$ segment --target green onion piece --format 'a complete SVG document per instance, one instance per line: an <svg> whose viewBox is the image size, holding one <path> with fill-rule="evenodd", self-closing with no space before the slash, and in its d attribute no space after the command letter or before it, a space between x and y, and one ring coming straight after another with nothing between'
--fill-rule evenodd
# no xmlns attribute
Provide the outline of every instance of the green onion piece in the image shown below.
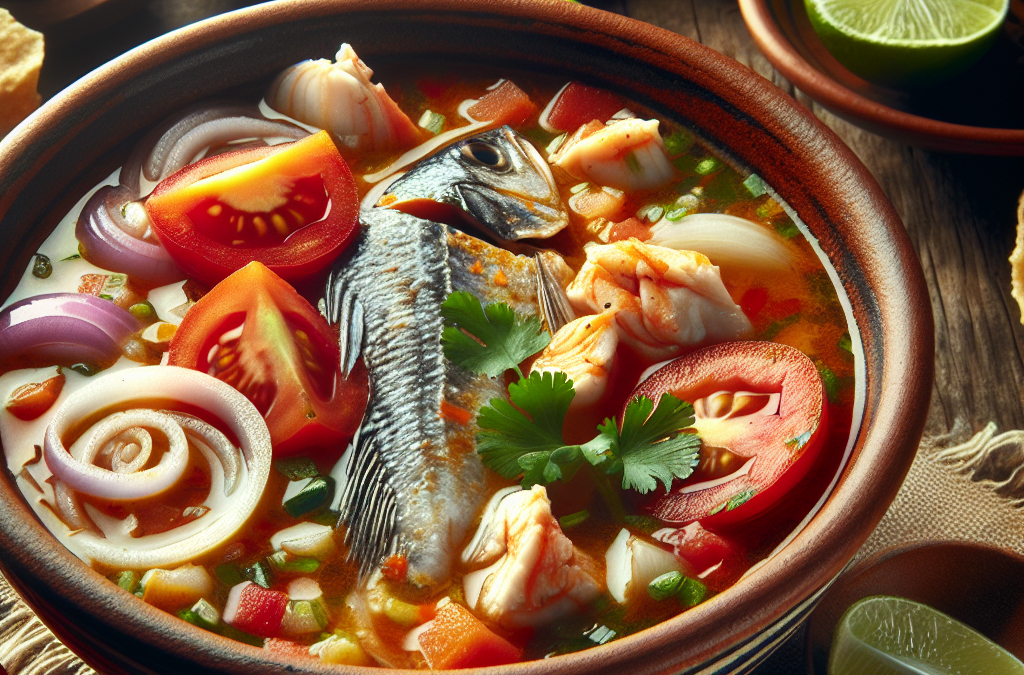
<svg viewBox="0 0 1024 675"><path fill-rule="evenodd" d="M743 184L754 197L759 197L767 192L767 186L763 180L756 174L752 174L743 181Z"/></svg>
<svg viewBox="0 0 1024 675"><path fill-rule="evenodd" d="M311 459L302 457L274 461L274 467L290 481L313 478L321 474Z"/></svg>
<svg viewBox="0 0 1024 675"><path fill-rule="evenodd" d="M83 256L79 253L75 253L65 258L61 259L61 261L69 261L79 259Z"/></svg>
<svg viewBox="0 0 1024 675"><path fill-rule="evenodd" d="M274 569L283 572L290 572L309 573L314 572L319 569L320 563L317 559L309 557L294 557L282 550L268 556L267 560Z"/></svg>
<svg viewBox="0 0 1024 675"><path fill-rule="evenodd" d="M297 494L283 504L285 511L294 518L298 518L304 515L326 507L329 503L334 493L334 479L328 476L320 476L313 479Z"/></svg>
<svg viewBox="0 0 1024 675"><path fill-rule="evenodd" d="M683 584L685 578L679 571L673 571L661 575L652 580L647 587L647 591L651 598L659 602L674 596L679 592L681 584Z"/></svg>
<svg viewBox="0 0 1024 675"><path fill-rule="evenodd" d="M245 632L226 624L221 624L219 629L220 634L231 639L258 647L263 647L263 638L261 638Z"/></svg>
<svg viewBox="0 0 1024 675"><path fill-rule="evenodd" d="M792 239L800 234L799 228L790 219L787 218L775 224L776 231L785 239Z"/></svg>
<svg viewBox="0 0 1024 675"><path fill-rule="evenodd" d="M720 162L713 158L706 158L698 163L695 168L696 173L700 175L709 175L720 168Z"/></svg>
<svg viewBox="0 0 1024 675"><path fill-rule="evenodd" d="M220 623L220 615L217 609L210 603L204 599L200 599L189 611L194 615L194 620L189 622L210 631L215 630Z"/></svg>
<svg viewBox="0 0 1024 675"><path fill-rule="evenodd" d="M652 516L640 515L627 515L624 519L626 524L630 527L643 533L649 535L665 526L662 521Z"/></svg>
<svg viewBox="0 0 1024 675"><path fill-rule="evenodd" d="M189 623L194 625L198 625L198 618L192 610L188 609L182 609L176 614L179 618Z"/></svg>
<svg viewBox="0 0 1024 675"><path fill-rule="evenodd" d="M289 555L285 550L280 550L267 557L267 561L275 570L282 570L288 562Z"/></svg>
<svg viewBox="0 0 1024 675"><path fill-rule="evenodd" d="M646 217L649 222L654 223L658 222L661 219L665 212L665 210L662 206L655 205L647 211Z"/></svg>
<svg viewBox="0 0 1024 675"><path fill-rule="evenodd" d="M129 312L138 319L145 320L155 316L155 309L149 301L143 301L133 305L129 308Z"/></svg>
<svg viewBox="0 0 1024 675"><path fill-rule="evenodd" d="M684 217L688 212L688 210L684 208L679 208L668 211L665 215L665 218L670 221L673 222L677 221Z"/></svg>
<svg viewBox="0 0 1024 675"><path fill-rule="evenodd" d="M130 593L134 593L139 583L139 576L133 571L127 570L119 573L112 579L120 588Z"/></svg>
<svg viewBox="0 0 1024 675"><path fill-rule="evenodd" d="M215 570L215 574L220 581L226 586L230 588L242 582L245 578L237 566L230 563L226 563L218 566Z"/></svg>
<svg viewBox="0 0 1024 675"><path fill-rule="evenodd" d="M271 568L267 563L259 561L246 568L244 572L245 578L263 587L268 589L272 586L273 580L273 574Z"/></svg>
<svg viewBox="0 0 1024 675"><path fill-rule="evenodd" d="M418 122L419 126L435 135L439 134L444 128L446 121L445 116L430 110L426 110L422 115Z"/></svg>
<svg viewBox="0 0 1024 675"><path fill-rule="evenodd" d="M590 518L589 510L583 510L578 512L566 515L558 519L562 529L567 529L581 524Z"/></svg>
<svg viewBox="0 0 1024 675"><path fill-rule="evenodd" d="M694 140L693 135L684 130L680 130L664 138L663 141L667 152L670 157L675 157L688 151L693 146Z"/></svg>
<svg viewBox="0 0 1024 675"><path fill-rule="evenodd" d="M838 395L840 384L839 380L832 370L820 361L816 361L815 364L822 379L828 400L834 403Z"/></svg>
<svg viewBox="0 0 1024 675"><path fill-rule="evenodd" d="M567 133L563 133L554 138L546 147L546 151L549 155L555 153L561 146L567 138Z"/></svg>
<svg viewBox="0 0 1024 675"><path fill-rule="evenodd" d="M852 341L851 337L849 333L844 333L840 338L838 342L838 347L852 354Z"/></svg>
<svg viewBox="0 0 1024 675"><path fill-rule="evenodd" d="M688 577L684 577L675 596L682 605L688 608L696 606L705 600L707 595L707 587L699 581Z"/></svg>
<svg viewBox="0 0 1024 675"><path fill-rule="evenodd" d="M590 186L589 182L584 182L575 185L569 189L572 194L577 194L583 191L588 189Z"/></svg>
<svg viewBox="0 0 1024 675"><path fill-rule="evenodd" d="M41 279L49 278L52 273L52 265L49 257L41 254L36 254L34 258L32 270L33 277L34 276Z"/></svg>
<svg viewBox="0 0 1024 675"><path fill-rule="evenodd" d="M422 621L419 608L415 605L403 601L396 598L388 598L384 604L384 614L393 622L399 625L407 628L419 625Z"/></svg>

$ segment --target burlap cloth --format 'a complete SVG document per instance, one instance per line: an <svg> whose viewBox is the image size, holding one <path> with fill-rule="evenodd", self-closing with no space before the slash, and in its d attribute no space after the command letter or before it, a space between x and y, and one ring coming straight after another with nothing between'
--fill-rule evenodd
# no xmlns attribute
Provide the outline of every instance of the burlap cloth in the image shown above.
<svg viewBox="0 0 1024 675"><path fill-rule="evenodd" d="M972 438L964 425L958 424L949 435L924 439L903 486L878 527L856 556L858 560L890 547L929 541L968 541L994 545L1024 555L1024 451L1024 432L1016 431L998 434L992 423ZM4 579L0 576L0 663L9 675L93 675L94 671L63 646L29 609Z"/></svg>

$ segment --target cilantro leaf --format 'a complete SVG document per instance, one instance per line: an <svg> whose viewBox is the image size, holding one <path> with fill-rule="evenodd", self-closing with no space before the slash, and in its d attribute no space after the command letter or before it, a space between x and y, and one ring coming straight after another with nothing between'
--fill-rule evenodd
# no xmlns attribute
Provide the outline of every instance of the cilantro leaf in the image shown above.
<svg viewBox="0 0 1024 675"><path fill-rule="evenodd" d="M694 422L693 406L665 392L656 406L648 397L640 396L630 402L625 411L621 431L617 433L617 442L613 449L623 468L622 487L635 489L642 494L655 490L660 479L667 492L674 478L683 479L691 475L699 460L700 438L694 433L680 433ZM603 435L610 435L614 430L614 419L599 427Z"/></svg>
<svg viewBox="0 0 1024 675"><path fill-rule="evenodd" d="M521 317L507 303L492 303L482 307L478 298L467 292L452 292L440 307L446 326L442 334L441 342L446 357L454 363L468 370L494 377L512 368L522 377L519 363L546 347L552 337L543 330L538 316Z"/></svg>
<svg viewBox="0 0 1024 675"><path fill-rule="evenodd" d="M477 449L486 466L508 479L516 478L525 470L519 459L532 454L547 453L542 465L536 466L542 458L527 459L531 479L542 475L551 453L563 447L562 425L575 394L572 382L565 373L533 372L530 377L508 386L510 402L499 398L492 399L489 404L480 409L477 420L480 430L477 435Z"/></svg>

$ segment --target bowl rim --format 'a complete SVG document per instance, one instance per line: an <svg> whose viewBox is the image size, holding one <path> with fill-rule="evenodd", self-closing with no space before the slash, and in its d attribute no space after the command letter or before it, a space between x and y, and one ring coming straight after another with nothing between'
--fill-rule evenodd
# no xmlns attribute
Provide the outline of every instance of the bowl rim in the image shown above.
<svg viewBox="0 0 1024 675"><path fill-rule="evenodd" d="M659 68L678 76L700 78L727 93L730 104L758 108L758 122L780 133L809 135L813 142L784 148L817 172L841 172L851 183L841 186L852 215L834 233L821 228L814 236L843 244L866 263L843 285L866 284L862 305L853 307L861 333L876 335L866 349L865 413L853 456L824 506L793 541L740 583L698 607L637 634L574 654L501 667L501 672L546 673L571 671L620 672L627 667L641 667L646 672L677 672L738 648L832 579L853 556L885 512L910 467L925 418L906 418L899 411L927 407L931 392L934 347L931 311L922 271L898 215L866 168L836 135L790 97L751 70L687 38L634 20L561 0L510 0L498 8L470 0L392 0L385 8L376 0L282 0L217 16L154 39L90 73L53 98L0 142L0 219L14 202L14 193L56 152L54 148L33 148L33 139L75 117L75 108L104 91L113 91L154 66L184 59L193 50L262 28L322 15L364 11L446 14L469 25L472 20L520 21L519 30L569 35L583 43L612 45L621 58L642 58L645 68ZM23 504L8 478L0 484L0 542L10 553L0 563L11 581L60 637L95 661L117 660L117 654L95 645L53 607L75 614L76 601L91 608L77 610L79 617L110 626L163 653L184 654L206 668L261 673L288 667L297 672L338 672L336 667L292 662L206 632L148 605L121 607L112 583L89 569L54 539ZM783 196L797 211L821 208L812 198ZM864 232L850 230L860 216L878 225ZM873 468L881 460L889 469L883 473ZM864 252L878 253L877 264ZM860 500L865 492L878 498Z"/></svg>
<svg viewBox="0 0 1024 675"><path fill-rule="evenodd" d="M820 104L857 125L879 134L928 149L986 155L1024 155L1024 129L1015 129L975 126L952 123L904 112L880 103L850 89L809 63L782 31L774 8L781 6L788 9L796 0L739 0L741 14L756 44L771 64L798 88Z"/></svg>

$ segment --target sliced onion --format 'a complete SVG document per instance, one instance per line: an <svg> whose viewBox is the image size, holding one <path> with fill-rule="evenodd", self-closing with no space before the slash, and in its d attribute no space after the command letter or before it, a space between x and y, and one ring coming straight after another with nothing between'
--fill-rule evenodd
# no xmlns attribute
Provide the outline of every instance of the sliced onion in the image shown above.
<svg viewBox="0 0 1024 675"><path fill-rule="evenodd" d="M135 148L120 172L120 183L137 199L146 193L141 179L156 183L188 164L203 148L249 138L266 138L281 137L297 139L307 136L308 132L295 125L282 121L268 120L255 106L229 102L208 102L191 107L170 119L145 137Z"/></svg>
<svg viewBox="0 0 1024 675"><path fill-rule="evenodd" d="M162 286L187 277L157 240L149 241L145 238L149 232L148 220L143 209L137 209L137 217L129 219L125 214L130 205L134 203L128 190L122 186L103 186L85 205L76 224L76 234L86 259L101 268L127 274L134 279L151 286Z"/></svg>
<svg viewBox="0 0 1024 675"><path fill-rule="evenodd" d="M113 362L119 357L128 338L140 328L138 322L130 313L111 302L88 294L70 293L56 293L34 296L10 305L0 313L0 364L11 367L23 367L29 364L71 366L80 363L103 364Z"/></svg>
<svg viewBox="0 0 1024 675"><path fill-rule="evenodd" d="M42 456L57 480L58 510L72 521L66 524L78 528L88 526L78 502L78 494L113 500L157 498L182 476L189 460L188 438L210 463L212 486L200 516L166 532L139 537L130 537L129 518L121 522L86 503L84 511L96 526L75 535L76 549L92 560L116 567L137 569L173 565L188 561L224 543L247 521L260 500L270 472L271 444L265 421L253 405L234 388L204 373L171 366L148 366L98 376L63 402L46 431ZM180 413L131 407L134 402L143 403L154 398L185 401L214 415L239 442L237 451L224 434L205 421ZM101 410L112 407L128 408L95 422L68 450L63 444L68 432ZM167 437L169 447L155 467L141 470L148 462L146 437L157 431ZM111 455L112 471L92 463L101 453Z"/></svg>
<svg viewBox="0 0 1024 675"><path fill-rule="evenodd" d="M651 238L648 243L680 250L693 250L704 254L716 265L723 268L737 268L754 269L765 272L782 272L792 269L793 254L777 236L771 233L762 225L739 217L723 214L704 213L686 216L675 222L663 219L651 228Z"/></svg>

